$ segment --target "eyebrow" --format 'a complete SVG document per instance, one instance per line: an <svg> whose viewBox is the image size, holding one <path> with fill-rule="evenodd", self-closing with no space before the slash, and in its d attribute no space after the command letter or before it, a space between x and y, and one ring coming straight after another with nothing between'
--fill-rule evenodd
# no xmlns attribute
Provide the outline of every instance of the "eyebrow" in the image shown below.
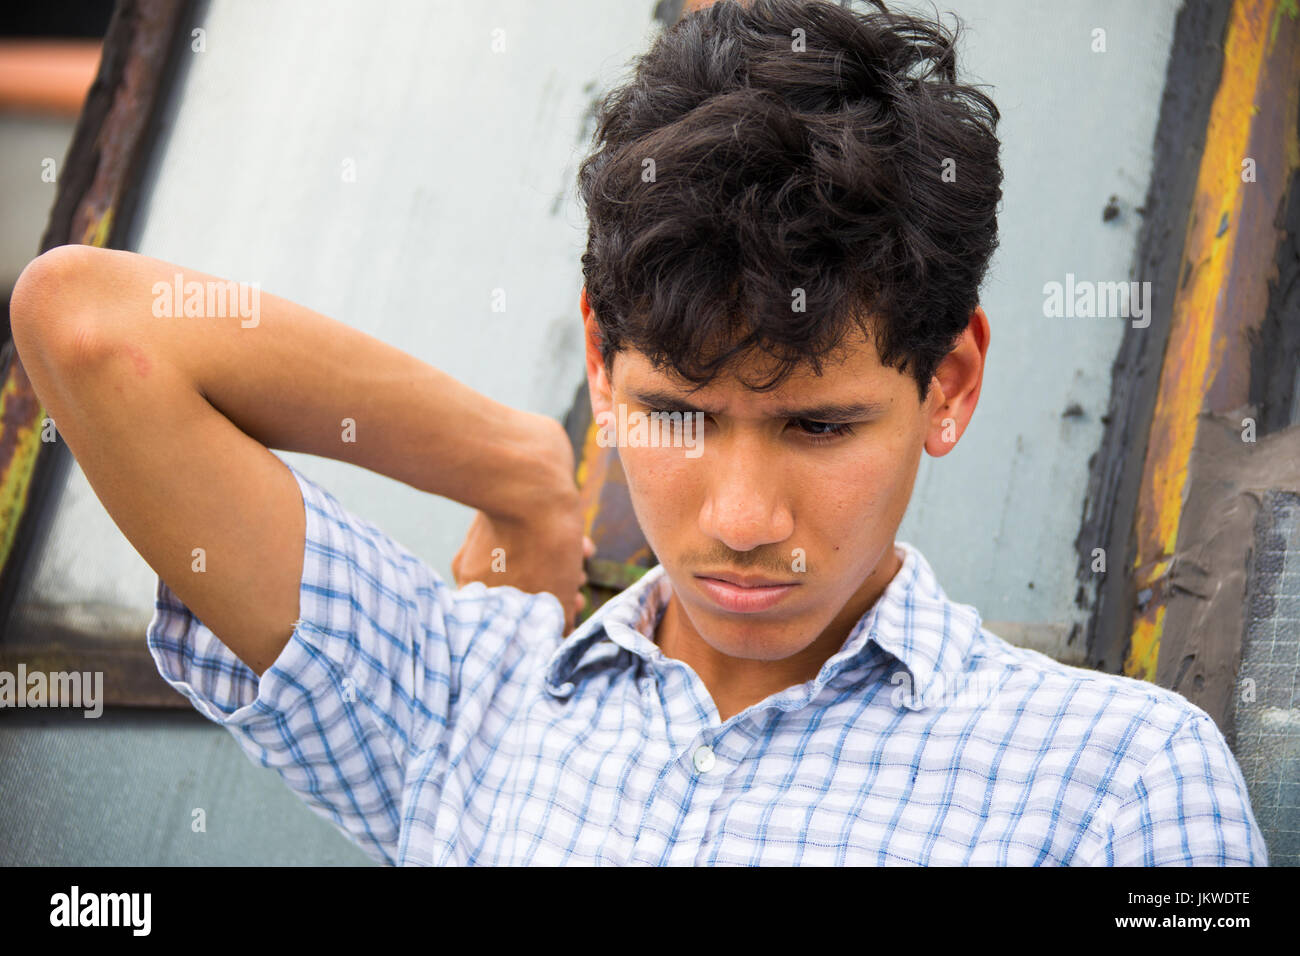
<svg viewBox="0 0 1300 956"><path fill-rule="evenodd" d="M806 406L785 406L774 409L771 417L822 422L844 422L873 417L887 411L887 405L877 402L825 402ZM670 392L652 388L644 389L632 387L627 390L629 397L641 404L656 409L672 412L702 412L706 414L717 414L714 410L699 407Z"/></svg>

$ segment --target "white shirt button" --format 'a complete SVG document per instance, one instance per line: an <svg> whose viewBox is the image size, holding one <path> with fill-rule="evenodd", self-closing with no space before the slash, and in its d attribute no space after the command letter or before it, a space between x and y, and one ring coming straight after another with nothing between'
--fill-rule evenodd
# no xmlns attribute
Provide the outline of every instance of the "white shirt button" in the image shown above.
<svg viewBox="0 0 1300 956"><path fill-rule="evenodd" d="M715 755L712 749L707 745L702 745L694 752L693 761L696 770L700 773L707 773L714 765L716 761Z"/></svg>

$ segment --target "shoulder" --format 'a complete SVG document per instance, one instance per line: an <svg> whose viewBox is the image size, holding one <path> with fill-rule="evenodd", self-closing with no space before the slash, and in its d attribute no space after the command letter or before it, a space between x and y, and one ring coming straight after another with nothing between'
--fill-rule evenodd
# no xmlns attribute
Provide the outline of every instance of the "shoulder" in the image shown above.
<svg viewBox="0 0 1300 956"><path fill-rule="evenodd" d="M1137 679L1063 664L1039 652L1011 645L984 628L972 648L969 666L996 679L999 689L994 701L999 710L1032 715L1023 743L1035 744L1052 757L1063 777L1093 792L1081 822L1089 835L1079 846L1081 857L1112 865L1259 863L1267 857L1261 834L1254 819L1244 778L1220 728L1210 714L1177 692Z"/></svg>
<svg viewBox="0 0 1300 956"><path fill-rule="evenodd" d="M1013 645L981 626L971 648L968 667L975 671L999 676L1002 681L1002 693L1013 696L1019 694L1058 701L1060 714L1068 716L1095 716L1109 723L1126 723L1137 720L1151 726L1162 739L1189 719L1202 718L1214 722L1208 713L1177 692L1143 680L1066 664L1035 650Z"/></svg>
<svg viewBox="0 0 1300 956"><path fill-rule="evenodd" d="M1032 753L1072 786L1088 787L1108 799L1130 795L1144 769L1175 744L1192 735L1205 742L1205 759L1185 750L1176 755L1180 760L1221 765L1231 758L1218 727L1207 712L1176 692L1139 679L1063 664L1037 651L1014 646L981 626L966 661L966 671L977 683L986 726L1025 754Z"/></svg>

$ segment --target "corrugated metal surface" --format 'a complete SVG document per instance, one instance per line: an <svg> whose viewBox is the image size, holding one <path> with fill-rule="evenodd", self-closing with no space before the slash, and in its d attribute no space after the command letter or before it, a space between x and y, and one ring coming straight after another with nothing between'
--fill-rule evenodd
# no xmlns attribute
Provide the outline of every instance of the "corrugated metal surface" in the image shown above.
<svg viewBox="0 0 1300 956"><path fill-rule="evenodd" d="M1270 866L1300 866L1300 494L1270 492L1263 495L1256 523L1256 533L1247 588L1247 622L1234 701L1235 751L1248 786L1254 813L1268 843Z"/></svg>

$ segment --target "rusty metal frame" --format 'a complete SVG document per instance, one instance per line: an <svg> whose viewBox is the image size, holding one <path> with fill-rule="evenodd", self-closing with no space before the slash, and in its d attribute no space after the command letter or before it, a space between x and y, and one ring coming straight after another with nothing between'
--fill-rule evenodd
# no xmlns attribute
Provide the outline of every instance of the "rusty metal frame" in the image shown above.
<svg viewBox="0 0 1300 956"><path fill-rule="evenodd" d="M160 111L173 82L182 51L186 49L195 0L118 0L105 39L98 73L87 96L65 161L41 250L72 243L122 248L136 205L140 180L155 143ZM47 522L52 496L70 461L62 441L44 442L40 439L46 416L10 340L0 350L0 591L0 668L13 671L19 662L43 670L102 670L105 674L105 704L186 706L186 702L159 677L140 635L71 633L66 629L17 636L9 632L15 601L26 565Z"/></svg>

